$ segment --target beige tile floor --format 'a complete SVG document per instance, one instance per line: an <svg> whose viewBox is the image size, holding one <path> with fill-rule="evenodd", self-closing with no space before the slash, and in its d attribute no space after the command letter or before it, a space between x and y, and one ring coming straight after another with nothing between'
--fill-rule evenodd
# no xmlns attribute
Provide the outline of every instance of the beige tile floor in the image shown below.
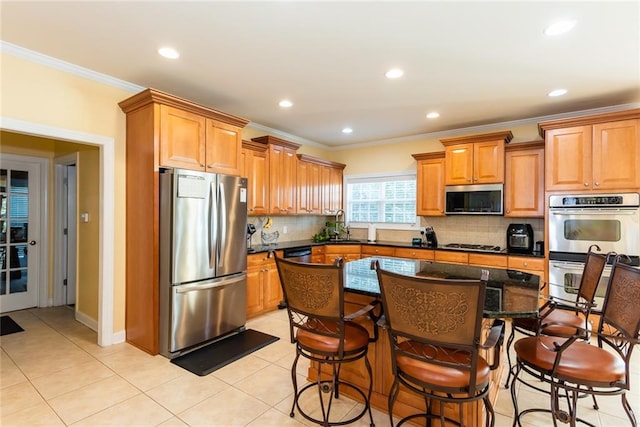
<svg viewBox="0 0 640 427"><path fill-rule="evenodd" d="M172 426L296 426L311 425L298 415L292 419L288 415L292 401L290 371L294 350L288 339L288 326L285 311L277 311L249 321L247 327L281 337L278 341L205 377L198 377L172 364L162 356L151 356L127 344L120 344L104 348L98 346L95 332L73 320L73 311L66 307L14 311L11 315L26 331L1 337L0 408L0 422L2 426ZM580 403L580 415L601 427L630 425L623 412L618 398L599 398L600 411L591 410L588 400ZM497 426L512 426L513 410L509 390L501 389L495 409ZM632 392L628 397L636 413L640 416L640 349L636 349L633 362ZM548 406L547 397L519 386L519 401L529 406ZM526 426L547 426L553 424L546 414L530 414L524 421ZM343 397L335 409L346 416L361 408L360 404ZM386 413L374 410L376 426L389 426ZM304 363L298 370L299 381L304 381ZM310 409L316 403L315 398L303 403ZM364 417L355 426L367 426L369 421Z"/></svg>

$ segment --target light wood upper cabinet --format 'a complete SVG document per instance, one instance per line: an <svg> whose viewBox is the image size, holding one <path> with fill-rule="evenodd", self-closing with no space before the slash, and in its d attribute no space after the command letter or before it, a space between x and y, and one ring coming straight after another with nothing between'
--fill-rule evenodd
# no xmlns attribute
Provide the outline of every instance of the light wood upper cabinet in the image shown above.
<svg viewBox="0 0 640 427"><path fill-rule="evenodd" d="M477 184L504 183L504 153L505 145L514 137L510 131L487 134L446 139L440 140L445 147L445 185L462 185Z"/></svg>
<svg viewBox="0 0 640 427"><path fill-rule="evenodd" d="M203 116L191 112L165 105L160 105L160 124L159 165L166 167L184 168L194 170L205 170L206 134L206 121Z"/></svg>
<svg viewBox="0 0 640 427"><path fill-rule="evenodd" d="M298 155L297 188L297 208L296 210L298 214L321 214L322 205L321 200L322 196L321 179L321 174L322 166L316 162L304 160L301 155Z"/></svg>
<svg viewBox="0 0 640 427"><path fill-rule="evenodd" d="M544 217L544 141L539 142L510 144L506 149L505 162L504 217Z"/></svg>
<svg viewBox="0 0 640 427"><path fill-rule="evenodd" d="M334 215L338 210L343 209L343 171L346 165L334 162L327 162L331 165L323 165L321 169L322 203L321 213L324 215Z"/></svg>
<svg viewBox="0 0 640 427"><path fill-rule="evenodd" d="M249 141L243 141L241 168L241 176L248 178L248 196L247 203L249 215L266 215L269 211L269 175L268 146Z"/></svg>
<svg viewBox="0 0 640 427"><path fill-rule="evenodd" d="M445 174L445 152L437 152L435 153L414 154L412 155L417 161L417 179L416 212L418 216L444 216L445 205L444 198Z"/></svg>
<svg viewBox="0 0 640 427"><path fill-rule="evenodd" d="M546 141L546 162L545 183L547 191L571 191L626 190L637 191L640 186L640 109L540 123L539 128Z"/></svg>
<svg viewBox="0 0 640 427"><path fill-rule="evenodd" d="M242 137L241 130L237 127L216 120L206 119L206 171L214 173L219 173L231 175L240 175L241 163Z"/></svg>
<svg viewBox="0 0 640 427"><path fill-rule="evenodd" d="M296 156L296 151L301 145L268 135L251 139L251 141L268 145L269 171L269 213L278 215L296 214L297 184L297 176L298 160Z"/></svg>
<svg viewBox="0 0 640 427"><path fill-rule="evenodd" d="M180 168L233 175L240 175L241 147L241 127L214 120L192 112L166 105L160 105L160 142L159 146L160 166Z"/></svg>

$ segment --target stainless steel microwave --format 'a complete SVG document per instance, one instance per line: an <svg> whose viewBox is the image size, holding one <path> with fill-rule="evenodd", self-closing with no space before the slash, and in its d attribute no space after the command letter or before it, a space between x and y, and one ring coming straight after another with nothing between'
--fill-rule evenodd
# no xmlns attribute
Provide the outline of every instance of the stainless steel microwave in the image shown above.
<svg viewBox="0 0 640 427"><path fill-rule="evenodd" d="M454 214L495 215L503 215L503 184L480 184L476 185L445 186L445 214L449 215Z"/></svg>

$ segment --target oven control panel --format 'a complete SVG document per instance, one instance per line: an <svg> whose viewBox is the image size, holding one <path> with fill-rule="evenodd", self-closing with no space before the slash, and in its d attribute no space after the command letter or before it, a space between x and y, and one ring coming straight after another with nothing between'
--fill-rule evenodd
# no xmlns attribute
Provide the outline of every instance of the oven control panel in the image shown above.
<svg viewBox="0 0 640 427"><path fill-rule="evenodd" d="M549 202L550 208L590 207L638 207L640 204L640 194L636 193L625 193L623 194L574 195L555 195L550 197Z"/></svg>

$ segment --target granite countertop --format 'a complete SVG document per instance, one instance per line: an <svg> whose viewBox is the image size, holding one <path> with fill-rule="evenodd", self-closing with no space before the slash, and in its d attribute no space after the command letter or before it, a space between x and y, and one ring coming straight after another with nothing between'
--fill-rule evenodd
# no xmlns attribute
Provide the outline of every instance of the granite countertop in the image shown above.
<svg viewBox="0 0 640 427"><path fill-rule="evenodd" d="M250 251L249 254L267 252L271 250L278 250L298 248L307 246L338 245L345 245L356 244L374 246L386 246L402 248L431 249L484 254L505 255L516 255L530 257L544 258L544 253L534 252L532 254L512 253L508 252L506 248L501 251L470 251L463 249L437 247L439 248L427 248L423 246L413 246L410 242L384 241L369 242L365 240L348 240L336 241L314 242L310 238L309 240L287 241L278 243L274 245L262 245L260 244L252 246L253 251Z"/></svg>
<svg viewBox="0 0 640 427"><path fill-rule="evenodd" d="M481 279L487 283L487 289L485 298L484 317L498 318L529 317L535 317L538 312L538 302L540 281L539 276L507 269L480 267L454 264L383 257L373 257L346 263L345 291L357 293L378 298L380 294L379 286L376 272L372 268L374 260L378 260L382 269L405 275L450 279Z"/></svg>

